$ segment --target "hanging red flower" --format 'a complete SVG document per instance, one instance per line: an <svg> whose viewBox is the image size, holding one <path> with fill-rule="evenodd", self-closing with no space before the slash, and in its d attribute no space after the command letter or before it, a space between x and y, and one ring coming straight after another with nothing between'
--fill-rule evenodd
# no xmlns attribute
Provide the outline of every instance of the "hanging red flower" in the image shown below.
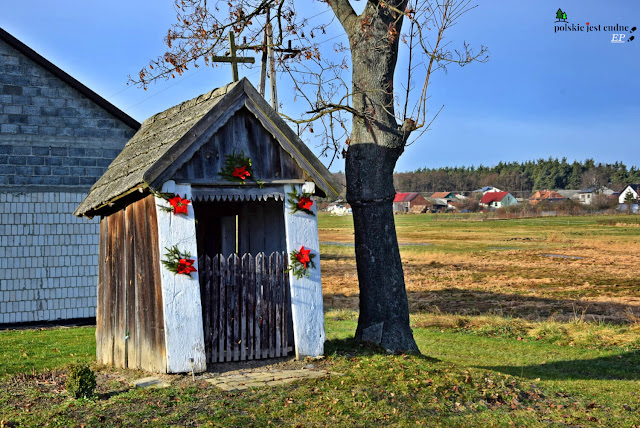
<svg viewBox="0 0 640 428"><path fill-rule="evenodd" d="M250 172L246 170L246 165L245 165L241 167L235 167L232 176L236 177L243 181L245 181L247 177L251 176Z"/></svg>
<svg viewBox="0 0 640 428"><path fill-rule="evenodd" d="M180 195L175 195L174 197L168 200L169 204L173 207L173 214L187 214L187 211L188 205L191 201L190 200L181 198Z"/></svg>
<svg viewBox="0 0 640 428"><path fill-rule="evenodd" d="M311 268L315 268L315 264L313 260L315 258L315 254L313 254L311 249L306 249L302 245L298 251L294 250L290 253L290 264L287 268L287 272L291 271L295 277L299 279L305 276L309 276L308 270Z"/></svg>
<svg viewBox="0 0 640 428"><path fill-rule="evenodd" d="M181 253L176 245L170 248L166 247L167 252L165 255L166 259L162 261L163 265L169 270L177 274L182 274L190 276L191 272L198 272L194 266L195 260L190 258L192 256L188 253Z"/></svg>
<svg viewBox="0 0 640 428"><path fill-rule="evenodd" d="M294 188L288 195L289 196L288 201L290 205L290 212L293 214L298 211L302 211L310 215L315 216L311 208L314 204L311 193L306 193L298 194Z"/></svg>
<svg viewBox="0 0 640 428"><path fill-rule="evenodd" d="M304 246L302 246L299 251L296 255L296 259L302 264L303 264L305 269L307 269L307 263L311 261L310 258L310 254L311 250L309 249L304 250Z"/></svg>
<svg viewBox="0 0 640 428"><path fill-rule="evenodd" d="M187 259L183 258L179 260L177 268L177 273L180 274L185 274L189 275L191 272L195 272L196 270L193 264L195 260L193 259Z"/></svg>
<svg viewBox="0 0 640 428"><path fill-rule="evenodd" d="M299 209L310 210L310 209L313 204L313 202L310 197L302 197L298 203L297 205Z"/></svg>

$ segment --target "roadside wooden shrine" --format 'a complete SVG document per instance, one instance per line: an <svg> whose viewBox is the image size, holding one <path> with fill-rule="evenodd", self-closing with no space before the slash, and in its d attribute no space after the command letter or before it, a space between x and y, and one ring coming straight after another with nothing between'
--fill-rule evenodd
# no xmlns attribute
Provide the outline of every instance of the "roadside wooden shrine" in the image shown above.
<svg viewBox="0 0 640 428"><path fill-rule="evenodd" d="M206 370L207 363L278 357L294 351L297 357L322 355L325 342L315 196L338 196L339 190L330 173L245 78L171 108L146 120L74 213L81 217L101 216L97 320L97 360L102 363L157 372L175 373Z"/></svg>

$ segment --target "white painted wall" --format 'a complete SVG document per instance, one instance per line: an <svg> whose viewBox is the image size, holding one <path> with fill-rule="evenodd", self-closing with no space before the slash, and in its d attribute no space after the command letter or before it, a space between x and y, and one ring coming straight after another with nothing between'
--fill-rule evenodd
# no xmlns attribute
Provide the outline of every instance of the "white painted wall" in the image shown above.
<svg viewBox="0 0 640 428"><path fill-rule="evenodd" d="M317 207L314 199L312 210L316 215L312 216L300 211L291 214L289 204L286 200L284 209L287 251L287 255L294 250L299 250L301 246L312 249L312 253L317 255L314 260L316 268L310 270L310 276L297 279L291 272L289 275L290 283L293 325L296 357L301 358L308 356L321 356L324 352L325 335L321 279L318 230L317 223ZM315 183L306 183L303 185L285 186L285 195L295 188L299 193L302 188L305 192L314 193Z"/></svg>
<svg viewBox="0 0 640 428"><path fill-rule="evenodd" d="M194 272L189 276L172 272L160 265L164 320L167 367L167 373L179 373L191 371L190 357L194 359L194 372L201 372L206 370L206 362L199 281L198 272ZM176 245L183 252L189 252L197 265L197 249L195 219L192 205L188 205L188 215L173 215L159 207L171 207L166 200L156 197L156 209L158 221L158 235L161 259L165 258L166 249ZM191 186L187 184L176 185L175 181L167 181L162 188L162 192L178 194L184 198L191 199Z"/></svg>

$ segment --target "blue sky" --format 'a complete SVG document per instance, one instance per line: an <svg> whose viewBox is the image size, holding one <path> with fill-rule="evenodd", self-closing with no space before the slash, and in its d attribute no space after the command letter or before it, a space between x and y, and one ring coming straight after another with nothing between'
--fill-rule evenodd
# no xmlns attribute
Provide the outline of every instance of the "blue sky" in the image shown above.
<svg viewBox="0 0 640 428"><path fill-rule="evenodd" d="M453 66L432 76L430 109L435 112L444 104L444 109L427 133L407 149L396 166L399 172L418 168L463 165L492 165L502 161L520 161L544 157L566 157L570 160L592 158L601 162L623 161L626 165L640 165L640 39L619 44L611 44L612 32L554 32L555 11L559 8L566 12L568 21L575 24L640 26L640 1L526 1L522 2L484 1L462 18L446 35L453 48L467 41L474 47L488 46L491 58L487 64L473 64L463 68ZM4 2L0 16L0 26L139 121L149 116L228 82L231 72L229 67L192 69L180 78L152 85L148 91L126 85L128 74L135 75L148 60L164 52L162 38L175 19L172 0L153 0L91 2L84 0L32 0L27 7L24 2ZM316 14L327 8L318 2L309 2L308 13ZM240 71L257 85L257 69ZM331 170L343 170L343 161L338 161ZM401 72L405 58L400 58L397 72ZM327 39L339 33L327 33ZM352 2L356 7L365 2ZM294 111L298 106L285 106Z"/></svg>

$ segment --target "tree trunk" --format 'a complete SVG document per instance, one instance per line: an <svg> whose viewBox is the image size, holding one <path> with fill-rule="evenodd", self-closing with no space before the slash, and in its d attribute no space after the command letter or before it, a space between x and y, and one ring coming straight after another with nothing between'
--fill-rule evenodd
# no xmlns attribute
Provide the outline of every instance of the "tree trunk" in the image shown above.
<svg viewBox="0 0 640 428"><path fill-rule="evenodd" d="M360 293L360 310L356 339L374 342L393 352L419 352L410 327L408 302L395 228L392 203L395 195L393 173L397 160L404 149L405 136L394 115L393 78L398 54L398 39L389 29L396 25L398 31L403 21L386 8L375 8L370 1L360 21L351 22L350 40L353 69L353 109L360 114L354 115L352 132L346 158L347 199L352 207L355 233L355 250ZM398 7L406 6L406 2L399 1Z"/></svg>
<svg viewBox="0 0 640 428"><path fill-rule="evenodd" d="M401 150L388 148L372 144L359 144L349 147L346 161L347 199L352 208L355 233L355 250L360 294L359 298L360 308L356 339L373 342L395 352L419 352L413 337L409 322L409 311L402 266L395 228L392 203L395 193L393 182L393 171Z"/></svg>

